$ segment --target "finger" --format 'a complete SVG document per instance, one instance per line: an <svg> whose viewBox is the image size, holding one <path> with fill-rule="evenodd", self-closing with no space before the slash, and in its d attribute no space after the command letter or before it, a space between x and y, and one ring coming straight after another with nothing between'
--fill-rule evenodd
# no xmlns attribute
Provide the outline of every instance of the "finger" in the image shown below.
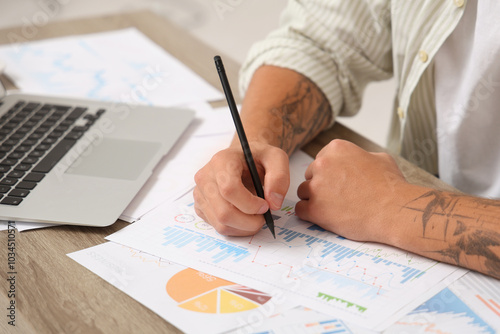
<svg viewBox="0 0 500 334"><path fill-rule="evenodd" d="M213 196L222 196L224 200L230 203L236 207L241 211L248 214L262 214L268 210L268 205L266 201L252 194L245 186L242 181L242 174L247 168L241 152L226 150L215 155L207 165L195 174L195 181L208 201L211 201Z"/></svg>
<svg viewBox="0 0 500 334"><path fill-rule="evenodd" d="M206 207L206 202L203 195L202 195L200 190L199 187L195 187L193 191L194 207L196 214L207 223L211 223L207 217L204 212L204 208Z"/></svg>
<svg viewBox="0 0 500 334"><path fill-rule="evenodd" d="M311 180L313 176L313 171L315 164L316 161L313 161L307 168L305 172L304 176L306 180Z"/></svg>
<svg viewBox="0 0 500 334"><path fill-rule="evenodd" d="M217 229L221 234L225 234L224 230L227 226L242 232L238 235L253 235L261 229L265 222L263 214L250 215L242 212L229 203L224 201L219 203L211 201L211 204L214 205L211 210L213 214L213 222L217 225Z"/></svg>
<svg viewBox="0 0 500 334"><path fill-rule="evenodd" d="M218 233L229 236L244 236L253 235L261 229L264 223L263 215L247 215L242 213L231 205L229 204L224 204L224 201L218 202L214 197L208 202L198 187L196 187L193 193L195 201L195 210L198 216L215 228ZM216 210L212 209L215 207L219 209Z"/></svg>
<svg viewBox="0 0 500 334"><path fill-rule="evenodd" d="M239 228L235 228L231 226L223 224L224 223L219 222L215 212L211 211L212 210L207 210L207 215L208 220L204 220L209 223L219 234L227 236L248 236L256 234L261 228L260 226L254 230L243 230Z"/></svg>
<svg viewBox="0 0 500 334"><path fill-rule="evenodd" d="M231 227L235 229L254 233L260 229L264 223L264 219L262 214L248 214L242 211L230 202L229 202L217 191L221 188L211 187L208 183L205 188L211 188L202 192L205 200L200 203L206 203L202 210L210 221L210 222L222 235L226 226ZM265 203L264 199L259 199Z"/></svg>
<svg viewBox="0 0 500 334"><path fill-rule="evenodd" d="M214 227L216 231L220 234L225 236L238 237L252 236L256 234L260 229L256 231L245 231L233 228L229 226L221 225L219 226Z"/></svg>
<svg viewBox="0 0 500 334"><path fill-rule="evenodd" d="M268 203L263 199L255 195L247 188L243 185L241 174L235 174L233 171L223 170L216 173L216 180L220 194L225 200L235 206L242 212L248 214L264 214L269 208Z"/></svg>
<svg viewBox="0 0 500 334"><path fill-rule="evenodd" d="M258 232L260 228L255 231L248 231L239 229L226 225L219 223L211 210L207 210L205 215L203 211L203 220L211 225L219 234L227 236L246 236L253 235ZM199 213L198 216L202 217Z"/></svg>
<svg viewBox="0 0 500 334"><path fill-rule="evenodd" d="M287 154L282 149L271 147L264 150L257 150L255 158L265 168L264 184L265 196L269 203L271 209L276 210L280 209L290 184L290 180L289 159Z"/></svg>
<svg viewBox="0 0 500 334"><path fill-rule="evenodd" d="M313 198L298 201L295 206L295 212L298 217L303 220L308 221L321 226L324 221L325 217L327 217L327 213L325 209L325 201L320 202Z"/></svg>
<svg viewBox="0 0 500 334"><path fill-rule="evenodd" d="M303 220L314 222L314 220L311 214L310 213L310 207L311 203L310 200L301 200L295 204L295 212L298 217Z"/></svg>
<svg viewBox="0 0 500 334"><path fill-rule="evenodd" d="M297 195L300 199L304 200L308 200L310 197L310 180L305 180L307 181L302 182L297 189Z"/></svg>

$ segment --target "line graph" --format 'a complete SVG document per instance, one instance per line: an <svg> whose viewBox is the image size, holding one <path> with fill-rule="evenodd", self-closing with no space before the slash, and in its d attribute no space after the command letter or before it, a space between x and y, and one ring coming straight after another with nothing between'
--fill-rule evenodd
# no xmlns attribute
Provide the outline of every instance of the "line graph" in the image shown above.
<svg viewBox="0 0 500 334"><path fill-rule="evenodd" d="M247 243L233 243L240 239L220 237L212 228L210 235L207 230L201 231L195 226L188 223L195 221L194 215L185 213L174 215L174 221L180 224L164 227L162 246L196 252L205 261L214 265L231 267L238 263L247 263L246 268L256 272L271 270L275 273L285 273L287 278L306 284L310 294L320 302L345 309L352 313L364 314L370 308L371 302L383 296L389 296L396 291L400 291L425 275L429 260L415 260L414 256L397 250L384 247L373 247L364 243L357 243L331 233L316 225L301 221L295 214L291 205L286 205L278 212L274 212L277 236L276 240L266 237L264 233L251 237ZM306 262L297 263L299 258ZM338 288L343 292L335 293Z"/></svg>
<svg viewBox="0 0 500 334"><path fill-rule="evenodd" d="M222 97L219 92L178 60L160 48L136 29L128 28L122 30L86 35L57 38L27 43L16 43L0 47L0 56L8 65L9 74L16 79L16 83L22 90L37 94L55 94L63 96L82 97L115 102L167 106L181 105L195 101L209 101Z"/></svg>
<svg viewBox="0 0 500 334"><path fill-rule="evenodd" d="M346 239L340 236L335 236L332 240L332 234L315 225L311 225L302 232L277 226L278 236L282 236L281 242L285 244L290 248L304 248L303 254L304 258L314 258L316 262L313 270L321 275L315 274L322 277L334 274L342 274L364 284L368 282L372 285L377 287L377 294L381 294L381 289L386 285L404 284L420 277L425 274L425 270L413 266L418 263L413 260L414 256L402 255L401 251L374 249L366 246L350 247L346 245ZM261 259L256 252L253 262L269 265L268 261ZM328 236L328 239L306 233L312 231L320 232L324 236ZM304 273L295 273L296 277L305 278ZM283 264L285 256L279 255L280 260L279 264ZM403 263L395 259L406 259ZM321 281L326 280L321 277Z"/></svg>
<svg viewBox="0 0 500 334"><path fill-rule="evenodd" d="M273 211L277 239L264 230L251 237L224 237L205 224L205 229L199 229L200 219L191 207L182 206L182 210L174 206L164 206L135 224L111 236L110 240L153 254L240 284L253 287L267 294L279 289L293 295L293 300L309 307L321 310L365 326L375 327L390 314L400 312L401 316L412 309L406 305L455 272L456 268L384 245L352 241L327 231L316 225L300 220L293 211L293 203L285 202L281 210ZM184 219L185 215L193 215L194 219ZM213 294L206 297L212 300L217 297Z"/></svg>
<svg viewBox="0 0 500 334"><path fill-rule="evenodd" d="M413 261L413 256L401 255L405 253L393 249L369 247L365 244L356 243L331 233L316 225L301 221L295 214L291 205L286 205L276 213L276 222L277 240L257 235L251 238L247 245L235 244L232 240L223 240L219 235L210 235L186 224L195 220L193 215L184 213L175 216L173 220L183 224L164 228L164 246L174 246L179 249L192 250L200 254L207 261L216 265L232 264L247 260L252 264L261 267L252 269L272 268L278 272L283 267L287 272L287 277L299 281L322 286L327 285L341 289L349 290L350 295L356 294L366 300L373 300L395 289L400 289L425 275L426 271L420 264L430 262L429 260ZM335 297L325 301L329 303L333 300L344 304L345 299ZM297 266L297 259L304 259L310 261Z"/></svg>

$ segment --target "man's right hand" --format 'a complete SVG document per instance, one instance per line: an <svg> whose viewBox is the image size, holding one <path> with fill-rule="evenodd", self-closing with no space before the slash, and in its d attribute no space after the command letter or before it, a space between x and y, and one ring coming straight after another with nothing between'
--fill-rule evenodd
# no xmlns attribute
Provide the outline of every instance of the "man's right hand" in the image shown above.
<svg viewBox="0 0 500 334"><path fill-rule="evenodd" d="M288 156L284 151L274 146L255 142L250 143L253 157L264 188L265 200L256 195L249 171L241 148L233 146L217 153L205 166L196 173L195 178L196 186L194 190L195 208L197 214L216 229L221 234L231 236L243 236L254 235L261 229L265 222L263 215L268 209L275 210L280 209L290 183L289 163Z"/></svg>
<svg viewBox="0 0 500 334"><path fill-rule="evenodd" d="M304 76L292 70L273 66L264 65L255 71L243 102L240 115L251 149L256 166L263 184L265 199L256 196L247 165L238 138L234 138L229 148L218 153L195 176L196 187L194 191L195 209L198 215L223 235L240 236L252 235L258 232L265 222L263 215L268 209L276 210L280 209L290 183L288 155L312 139L331 122L332 114L328 101L324 95L314 83Z"/></svg>

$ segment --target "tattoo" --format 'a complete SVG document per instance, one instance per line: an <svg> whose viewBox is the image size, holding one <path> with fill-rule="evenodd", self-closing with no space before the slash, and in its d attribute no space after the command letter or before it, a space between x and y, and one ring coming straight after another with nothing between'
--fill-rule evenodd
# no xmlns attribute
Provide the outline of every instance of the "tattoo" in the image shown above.
<svg viewBox="0 0 500 334"><path fill-rule="evenodd" d="M326 98L316 85L307 78L304 78L298 82L296 86L285 98L282 102L280 108L274 108L270 111L281 120L282 128L279 137L280 143L280 147L289 154L304 145L321 131L330 122L332 115L330 107Z"/></svg>
<svg viewBox="0 0 500 334"><path fill-rule="evenodd" d="M491 200L432 190L406 204L403 208L417 213L416 221L421 223L422 229L422 238L435 241L444 242L444 248L443 243L439 243L441 249L432 251L448 262L475 269L496 277L500 277L500 201Z"/></svg>

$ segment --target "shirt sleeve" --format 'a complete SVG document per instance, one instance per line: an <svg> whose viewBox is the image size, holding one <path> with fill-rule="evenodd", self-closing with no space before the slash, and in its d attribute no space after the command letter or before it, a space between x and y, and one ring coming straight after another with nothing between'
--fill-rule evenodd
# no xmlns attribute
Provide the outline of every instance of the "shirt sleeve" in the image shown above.
<svg viewBox="0 0 500 334"><path fill-rule="evenodd" d="M290 0L281 16L279 28L268 35L264 40L253 45L240 71L240 91L243 96L255 71L262 65L272 65L293 70L312 80L321 90L327 98L335 117L339 115L345 116L354 114L360 109L362 96L365 86L371 81L389 79L392 75L392 51L390 22L391 14L390 0Z"/></svg>

